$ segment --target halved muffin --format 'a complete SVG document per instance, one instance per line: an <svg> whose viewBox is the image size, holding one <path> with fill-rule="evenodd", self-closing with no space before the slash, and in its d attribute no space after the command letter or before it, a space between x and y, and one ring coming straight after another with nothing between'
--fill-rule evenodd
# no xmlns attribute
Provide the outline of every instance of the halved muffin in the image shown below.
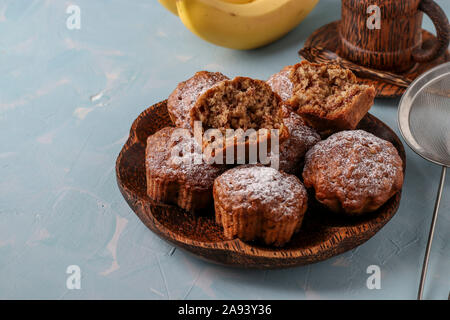
<svg viewBox="0 0 450 320"><path fill-rule="evenodd" d="M293 66L289 66L271 77L268 82L274 90L284 97L286 102L311 126L323 134L328 134L343 130L355 129L359 122L369 110L373 103L375 96L375 91L373 87L357 83L356 77L351 71L332 64L317 64L303 61Z"/></svg>
<svg viewBox="0 0 450 320"><path fill-rule="evenodd" d="M207 157L230 159L230 153L233 160L244 156L240 150L245 150L246 160L252 147L260 148L264 145L269 152L271 145L271 141L276 137L280 143L287 139L289 134L283 123L281 111L281 99L264 81L243 77L237 77L232 80L228 80L218 83L200 96L191 111L191 127L196 130L195 122L199 121L200 125L201 135L195 135L201 137L202 149Z"/></svg>

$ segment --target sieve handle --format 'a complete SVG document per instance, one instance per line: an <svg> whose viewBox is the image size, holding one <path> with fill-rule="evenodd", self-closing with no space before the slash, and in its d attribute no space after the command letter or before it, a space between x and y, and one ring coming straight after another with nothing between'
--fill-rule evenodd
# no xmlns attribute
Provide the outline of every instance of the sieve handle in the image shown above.
<svg viewBox="0 0 450 320"><path fill-rule="evenodd" d="M446 166L443 166L442 169L439 186L434 209L429 235L423 264L417 300L422 300L424 287L428 265L431 247L435 229L439 207L443 191L446 173Z"/></svg>
<svg viewBox="0 0 450 320"><path fill-rule="evenodd" d="M437 39L430 40L423 44L424 48L420 47L415 49L412 54L414 60L418 62L427 62L432 60L442 55L446 51L449 44L450 38L450 27L449 22L445 13L440 6L436 4L433 0L422 0L419 5L419 9L429 16L433 23L435 27L437 35Z"/></svg>

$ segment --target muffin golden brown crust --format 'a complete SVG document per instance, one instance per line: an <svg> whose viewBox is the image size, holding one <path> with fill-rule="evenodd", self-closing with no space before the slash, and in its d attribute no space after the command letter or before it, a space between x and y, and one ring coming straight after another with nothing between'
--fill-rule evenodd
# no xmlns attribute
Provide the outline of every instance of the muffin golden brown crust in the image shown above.
<svg viewBox="0 0 450 320"><path fill-rule="evenodd" d="M191 129L190 122L190 111L199 96L218 82L229 79L227 77L219 72L199 71L191 78L178 84L177 88L169 96L167 104L167 108L172 121L178 127Z"/></svg>
<svg viewBox="0 0 450 320"><path fill-rule="evenodd" d="M223 226L225 237L232 239L237 237L245 241L260 239L270 245L281 246L288 242L294 233L300 229L304 214L307 208L307 194L303 185L297 177L276 170L272 168L258 165L243 165L227 171L215 180L213 191L216 216L216 222Z"/></svg>
<svg viewBox="0 0 450 320"><path fill-rule="evenodd" d="M295 65L286 67L279 73L272 76L269 82L276 92L283 96L284 100L311 126L323 134L328 134L342 130L355 129L359 122L369 110L373 103L375 95L375 89L370 86L358 84L356 77L351 71L332 64L317 64L304 61Z"/></svg>
<svg viewBox="0 0 450 320"><path fill-rule="evenodd" d="M303 119L289 108L285 106L282 106L283 121L290 134L289 138L281 144L279 148L278 169L291 174L300 174L301 172L304 157L307 151L314 145L321 140L319 134L313 129L306 125ZM273 152L271 156L272 157L276 156Z"/></svg>
<svg viewBox="0 0 450 320"><path fill-rule="evenodd" d="M305 186L314 188L316 199L335 212L343 212L349 215L357 215L376 210L401 189L403 182L403 170L402 161L396 149L391 143L362 130L344 131L332 135L327 139L318 143L307 152L305 159L305 164L303 175Z"/></svg>
<svg viewBox="0 0 450 320"><path fill-rule="evenodd" d="M247 151L250 144L258 145L262 142L266 142L269 148L272 135L271 129L275 130L279 137L279 142L286 140L289 134L282 121L281 108L281 99L264 81L243 77L236 77L235 79L223 81L215 85L201 95L191 110L191 127L195 130L194 125L195 121L201 121L202 133L210 129L217 129L223 138L212 141L204 139L202 143L203 150L209 147L213 151L212 156L216 156L217 151L225 157L227 148L232 148L236 151L237 145L244 145ZM229 133L230 129L236 130Z"/></svg>
<svg viewBox="0 0 450 320"><path fill-rule="evenodd" d="M215 178L226 169L222 166L215 166L207 164L203 161L200 147L187 129L183 129L170 127L165 127L147 138L146 161L147 195L155 201L175 204L188 211L192 211L206 207L212 204L212 187Z"/></svg>

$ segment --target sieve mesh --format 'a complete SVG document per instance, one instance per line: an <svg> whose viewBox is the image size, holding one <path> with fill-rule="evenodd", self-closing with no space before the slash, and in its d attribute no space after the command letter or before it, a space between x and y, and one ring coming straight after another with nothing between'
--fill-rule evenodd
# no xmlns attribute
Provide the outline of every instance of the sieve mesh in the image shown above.
<svg viewBox="0 0 450 320"><path fill-rule="evenodd" d="M436 162L449 166L450 164L450 74L447 74L442 77L428 83L417 94L413 100L409 115L409 125L412 136L420 147L422 155Z"/></svg>
<svg viewBox="0 0 450 320"><path fill-rule="evenodd" d="M398 116L398 121L400 130L407 144L416 152L426 159L441 165L450 166L450 62L438 66L422 75L412 83L400 101Z"/></svg>

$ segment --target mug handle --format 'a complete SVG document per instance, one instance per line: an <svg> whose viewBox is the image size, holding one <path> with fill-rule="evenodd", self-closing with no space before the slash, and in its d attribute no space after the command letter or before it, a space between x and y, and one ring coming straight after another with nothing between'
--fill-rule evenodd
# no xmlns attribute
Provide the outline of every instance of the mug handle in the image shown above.
<svg viewBox="0 0 450 320"><path fill-rule="evenodd" d="M435 27L437 35L437 39L433 39L425 42L422 47L415 49L412 53L413 59L417 62L427 62L432 60L442 55L447 49L449 44L450 38L450 27L449 22L445 13L440 6L436 4L433 0L422 0L419 5L419 9L429 16L433 23Z"/></svg>

